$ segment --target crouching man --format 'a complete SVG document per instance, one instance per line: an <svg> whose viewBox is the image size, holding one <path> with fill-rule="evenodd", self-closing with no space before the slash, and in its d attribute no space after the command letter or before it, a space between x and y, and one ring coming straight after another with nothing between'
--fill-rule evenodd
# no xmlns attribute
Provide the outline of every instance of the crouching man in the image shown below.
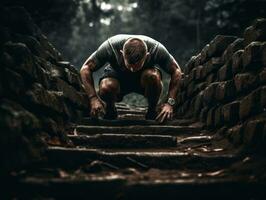
<svg viewBox="0 0 266 200"><path fill-rule="evenodd" d="M117 112L115 106L115 102L122 101L124 95L134 92L144 95L147 99L148 103L148 109L146 115L146 119L162 121L172 119L173 115L173 107L174 107L182 73L181 69L173 57L161 43L149 37L142 35L131 35L121 34L112 37L105 41L100 46L86 61L83 65L80 71L82 81L90 103L91 113L90 112L91 117L96 117L100 114L106 119L117 119ZM162 74L157 66L158 66L171 76L167 97L167 101L161 105L160 113L157 113L156 108L158 102L162 91ZM92 74L97 70L105 65L103 74L99 81L99 91L96 93Z"/></svg>

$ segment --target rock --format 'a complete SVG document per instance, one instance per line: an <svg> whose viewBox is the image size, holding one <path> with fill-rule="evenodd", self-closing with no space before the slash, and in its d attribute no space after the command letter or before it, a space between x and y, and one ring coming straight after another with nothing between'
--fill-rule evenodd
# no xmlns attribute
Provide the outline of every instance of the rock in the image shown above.
<svg viewBox="0 0 266 200"><path fill-rule="evenodd" d="M25 35L36 36L40 35L41 33L40 29L36 26L30 16L27 12L23 7L14 7L10 8L1 8L0 14L1 24L9 28L12 32L21 34ZM11 13L15 13L16 14L11 14Z"/></svg>
<svg viewBox="0 0 266 200"><path fill-rule="evenodd" d="M226 62L232 58L233 54L239 50L245 49L244 48L244 40L243 38L239 38L237 39L227 47L227 48L224 52L222 58L223 62Z"/></svg>
<svg viewBox="0 0 266 200"><path fill-rule="evenodd" d="M49 133L50 136L57 136L59 134L64 132L64 126L62 123L60 128L60 122L48 117L44 117L44 115L41 119L42 126L44 131L48 133Z"/></svg>
<svg viewBox="0 0 266 200"><path fill-rule="evenodd" d="M68 69L72 72L76 74L78 73L77 69L72 65L68 62L66 61L60 61L56 62L56 65L65 69Z"/></svg>
<svg viewBox="0 0 266 200"><path fill-rule="evenodd" d="M6 8L0 7L0 46L1 50L0 59L0 127L0 145L2 154L0 155L3 165L0 166L0 174L5 173L12 169L16 168L20 169L31 160L34 154L38 155L43 150L44 144L67 144L66 132L71 124L69 123L80 119L83 115L84 111L88 108L87 101L80 79L78 71L70 63L63 61L60 54L40 31L28 14L23 8L15 7Z"/></svg>
<svg viewBox="0 0 266 200"><path fill-rule="evenodd" d="M264 19L257 19L253 24L253 25L247 28L244 33L244 43L246 46L248 45L252 42L257 41L265 41L266 39L266 20Z"/></svg>
<svg viewBox="0 0 266 200"><path fill-rule="evenodd" d="M9 42L5 44L4 49L12 58L14 60L14 64L11 66L10 67L14 70L20 72L24 74L31 79L36 80L37 78L36 66L33 60L33 57L30 51L26 45L22 43L13 43Z"/></svg>
<svg viewBox="0 0 266 200"><path fill-rule="evenodd" d="M207 86L208 85L209 85L213 82L217 81L216 76L216 74L212 74L214 73L210 74L209 74L206 79Z"/></svg>
<svg viewBox="0 0 266 200"><path fill-rule="evenodd" d="M192 56L190 60L188 62L185 67L185 70L184 71L186 75L190 73L190 71L194 68L195 64L195 62L196 56Z"/></svg>
<svg viewBox="0 0 266 200"><path fill-rule="evenodd" d="M186 92L189 97L192 96L193 93L195 89L195 85L196 86L195 82L192 82L188 85L187 90Z"/></svg>
<svg viewBox="0 0 266 200"><path fill-rule="evenodd" d="M250 89L255 88L258 86L258 80L257 76L251 73L243 73L241 74L236 74L235 78L234 76L234 81L236 89L237 93L246 92L250 91Z"/></svg>
<svg viewBox="0 0 266 200"><path fill-rule="evenodd" d="M232 57L232 74L235 75L237 73L241 72L241 71L243 67L243 54L244 50L239 50L235 52Z"/></svg>
<svg viewBox="0 0 266 200"><path fill-rule="evenodd" d="M253 114L255 114L259 112L259 106L261 106L257 103L260 102L260 90L258 89L252 92L241 100L240 105L239 116L241 120L243 120L249 116Z"/></svg>
<svg viewBox="0 0 266 200"><path fill-rule="evenodd" d="M232 143L236 146L238 146L242 144L243 142L243 125L237 125L227 130L228 139L229 139L231 143Z"/></svg>
<svg viewBox="0 0 266 200"><path fill-rule="evenodd" d="M0 26L0 47L2 48L6 42L11 40L11 36L8 28L6 27Z"/></svg>
<svg viewBox="0 0 266 200"><path fill-rule="evenodd" d="M199 118L201 122L206 122L207 117L209 109L208 107L203 107L200 112L200 117Z"/></svg>
<svg viewBox="0 0 266 200"><path fill-rule="evenodd" d="M54 65L50 63L50 66L48 63L48 65L50 68L51 76L57 78L59 78L63 80L67 80L67 77L65 69L58 66Z"/></svg>
<svg viewBox="0 0 266 200"><path fill-rule="evenodd" d="M266 83L266 69L265 68L260 72L259 76L259 80L260 84L262 84Z"/></svg>
<svg viewBox="0 0 266 200"><path fill-rule="evenodd" d="M195 80L196 74L196 67L192 69L189 75L189 82L191 82Z"/></svg>
<svg viewBox="0 0 266 200"><path fill-rule="evenodd" d="M43 112L47 113L54 112L61 114L65 113L64 112L64 108L62 105L64 104L57 93L45 90L40 84L35 83L32 88L32 89L26 92L26 102L24 102L30 106L35 106L37 110L37 112Z"/></svg>
<svg viewBox="0 0 266 200"><path fill-rule="evenodd" d="M208 85L205 89L203 93L203 97L205 105L208 105L213 103L215 97L216 89L219 84L219 82L213 82L215 83L211 83L209 86Z"/></svg>
<svg viewBox="0 0 266 200"><path fill-rule="evenodd" d="M232 78L232 66L227 64L224 65L219 69L218 74L218 80L220 81L224 81Z"/></svg>
<svg viewBox="0 0 266 200"><path fill-rule="evenodd" d="M243 137L243 141L244 145L248 146L253 148L253 152L254 150L254 148L262 148L261 147L263 137L263 133L262 131L266 123L265 119L260 119L258 120L254 120L250 121L245 125L244 130Z"/></svg>
<svg viewBox="0 0 266 200"><path fill-rule="evenodd" d="M24 94L26 90L27 86L25 81L23 77L18 73L7 68L6 68L4 72L3 73L3 79L2 77L3 82L2 84L5 96L10 98L14 100L20 99ZM11 80L13 81L10 81Z"/></svg>
<svg viewBox="0 0 266 200"><path fill-rule="evenodd" d="M196 84L193 82L191 82L188 87L187 90L187 96L189 97L193 96L198 93L206 87L206 83L204 82L197 84Z"/></svg>
<svg viewBox="0 0 266 200"><path fill-rule="evenodd" d="M30 49L31 53L35 55L35 56L42 57L44 59L49 59L48 55L46 53L42 47L39 41L33 37L32 36L28 36L17 34L15 40L15 42L18 42L23 43Z"/></svg>
<svg viewBox="0 0 266 200"><path fill-rule="evenodd" d="M36 132L39 128L40 130L40 123L36 116L32 113L28 111L20 105L13 101L8 100L6 99L2 99L0 103L0 111L1 113L0 118L1 116L0 124L1 122L0 129L3 131L9 131L19 133L23 132L27 134L30 134Z"/></svg>
<svg viewBox="0 0 266 200"><path fill-rule="evenodd" d="M206 124L208 128L212 129L215 125L215 109L216 111L217 107L212 107L208 112L207 117Z"/></svg>
<svg viewBox="0 0 266 200"><path fill-rule="evenodd" d="M240 103L239 101L236 101L229 103L223 106L222 111L224 121L228 124L232 125L237 123L239 119L239 109Z"/></svg>
<svg viewBox="0 0 266 200"><path fill-rule="evenodd" d="M193 113L194 111L194 117L197 117L199 114L203 106L203 93L205 92L201 91L196 97L194 107Z"/></svg>
<svg viewBox="0 0 266 200"><path fill-rule="evenodd" d="M13 68L11 67L15 65L15 61L7 52L3 52L0 56L0 61L1 65L0 69L1 71L5 68Z"/></svg>
<svg viewBox="0 0 266 200"><path fill-rule="evenodd" d="M201 54L201 58L200 63L202 64L206 62L208 57L208 53L210 46L208 43L202 50L200 54Z"/></svg>
<svg viewBox="0 0 266 200"><path fill-rule="evenodd" d="M215 97L217 101L226 102L230 101L231 100L235 97L235 91L236 91L234 83L231 79L230 81L219 82L219 83L216 88L216 90Z"/></svg>
<svg viewBox="0 0 266 200"><path fill-rule="evenodd" d="M46 36L42 34L41 34L36 37L37 38L41 45L44 49L46 53L47 54L48 54L50 58L49 61L50 61L54 64L58 63L57 62L62 60L62 57L60 52L55 49L53 45L49 42Z"/></svg>
<svg viewBox="0 0 266 200"><path fill-rule="evenodd" d="M179 105L183 103L184 103L184 101L186 97L186 92L185 91L178 94L177 102L177 105Z"/></svg>
<svg viewBox="0 0 266 200"><path fill-rule="evenodd" d="M213 73L216 72L219 68L223 66L223 63L221 59L219 58L211 58L208 62L203 65L204 67L204 71L206 71L202 73L205 75L205 76L211 74L209 73Z"/></svg>
<svg viewBox="0 0 266 200"><path fill-rule="evenodd" d="M202 63L201 64L202 56L200 52L196 57L195 60L195 65L194 63L195 66L194 67L201 65Z"/></svg>
<svg viewBox="0 0 266 200"><path fill-rule="evenodd" d="M184 81L183 87L184 85L184 89L186 89L189 84L191 79L189 75L185 75L184 79L183 83Z"/></svg>
<svg viewBox="0 0 266 200"><path fill-rule="evenodd" d="M212 57L218 57L222 55L222 54L228 46L230 44L236 40L237 38L235 36L231 36L217 35L210 43L210 45L208 49L207 54L209 58Z"/></svg>
<svg viewBox="0 0 266 200"><path fill-rule="evenodd" d="M66 80L69 84L70 84L75 88L78 90L83 90L81 79L79 75L79 74L71 72L72 71L67 68L65 68Z"/></svg>
<svg viewBox="0 0 266 200"><path fill-rule="evenodd" d="M246 47L245 48L243 54L243 68L246 70L257 70L261 68L262 68L263 63L262 62L262 49L266 46L266 42L264 43L256 42L252 42Z"/></svg>
<svg viewBox="0 0 266 200"><path fill-rule="evenodd" d="M214 125L215 127L219 127L223 125L224 119L223 120L222 106L219 106L215 111L214 116L215 114L214 119Z"/></svg>
<svg viewBox="0 0 266 200"><path fill-rule="evenodd" d="M59 91L63 92L63 96L67 99L73 104L81 108L88 108L88 102L86 97L82 95L74 88L70 85L68 84L64 81L58 78L54 78L52 86L52 89L56 91Z"/></svg>
<svg viewBox="0 0 266 200"><path fill-rule="evenodd" d="M204 74L203 73L203 68L205 68L201 65L197 67L196 66L196 70L195 79L197 80L201 80L205 78Z"/></svg>
<svg viewBox="0 0 266 200"><path fill-rule="evenodd" d="M261 86L263 87L259 88L259 96L260 94L259 99L258 103L259 101L259 109L261 112L265 112L266 108L266 86Z"/></svg>
<svg viewBox="0 0 266 200"><path fill-rule="evenodd" d="M36 68L38 77L37 82L41 84L44 88L48 90L52 88L52 80L53 80L50 72L46 70L40 66L39 66Z"/></svg>

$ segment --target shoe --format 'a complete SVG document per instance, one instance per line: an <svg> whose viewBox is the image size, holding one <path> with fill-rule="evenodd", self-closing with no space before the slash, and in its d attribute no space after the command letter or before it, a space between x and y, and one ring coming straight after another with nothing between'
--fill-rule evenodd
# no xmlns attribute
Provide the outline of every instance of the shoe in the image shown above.
<svg viewBox="0 0 266 200"><path fill-rule="evenodd" d="M103 119L112 120L117 119L118 115L117 110L115 106L111 106L113 107L107 107L106 109L106 113L103 118Z"/></svg>
<svg viewBox="0 0 266 200"><path fill-rule="evenodd" d="M147 120L155 120L157 115L157 112L154 110L149 110L149 108L145 116L146 121Z"/></svg>

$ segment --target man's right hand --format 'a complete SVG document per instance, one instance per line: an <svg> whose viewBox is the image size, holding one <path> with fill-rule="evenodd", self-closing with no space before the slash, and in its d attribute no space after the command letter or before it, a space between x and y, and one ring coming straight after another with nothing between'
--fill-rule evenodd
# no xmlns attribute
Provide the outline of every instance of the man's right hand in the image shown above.
<svg viewBox="0 0 266 200"><path fill-rule="evenodd" d="M106 103L96 96L91 99L90 100L90 109L91 107L90 116L93 118L98 118L98 116L104 116L106 112Z"/></svg>

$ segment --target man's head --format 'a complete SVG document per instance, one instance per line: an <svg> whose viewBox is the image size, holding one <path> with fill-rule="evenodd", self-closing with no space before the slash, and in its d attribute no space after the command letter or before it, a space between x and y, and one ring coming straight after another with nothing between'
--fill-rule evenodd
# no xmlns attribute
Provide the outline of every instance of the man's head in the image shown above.
<svg viewBox="0 0 266 200"><path fill-rule="evenodd" d="M123 55L125 65L130 71L135 72L141 69L142 68L147 57L149 55L146 43L142 40L137 38L131 38L127 40L123 46L123 50L120 50Z"/></svg>

